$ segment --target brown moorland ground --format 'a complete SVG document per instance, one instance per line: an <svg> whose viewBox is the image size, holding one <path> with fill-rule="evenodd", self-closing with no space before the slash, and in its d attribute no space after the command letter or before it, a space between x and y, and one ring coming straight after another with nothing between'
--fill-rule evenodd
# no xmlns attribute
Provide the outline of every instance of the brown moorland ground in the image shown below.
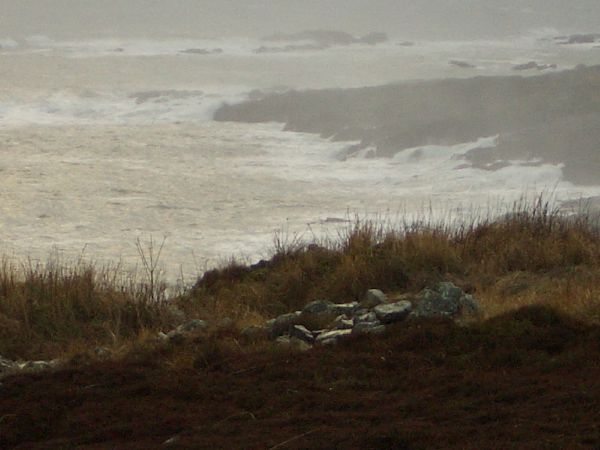
<svg viewBox="0 0 600 450"><path fill-rule="evenodd" d="M0 396L0 447L24 449L68 448L107 449L195 448L204 449L418 449L429 448L514 449L597 448L600 442L600 328L585 326L544 307L530 307L475 325L464 328L443 320L396 327L383 336L354 338L334 348L325 347L302 353L286 350L268 351L234 349L233 334L209 342L201 340L177 348L169 347L138 355L125 361L99 363L49 374L33 374L5 379ZM186 365L170 363L182 358L190 361ZM174 437L172 445L163 444Z"/></svg>
<svg viewBox="0 0 600 450"><path fill-rule="evenodd" d="M187 316L213 320L209 331L178 343L163 343L153 338L159 330L166 331L177 323L177 315L167 303L160 286L129 281L126 287L91 267L70 269L52 266L26 270L24 276L5 266L0 275L0 354L14 358L68 358L68 364L53 372L13 374L0 381L0 448L35 449L49 448L122 449L182 448L265 449L600 448L600 235L597 223L588 216L563 217L542 201L515 209L501 220L483 221L457 228L421 223L401 230L356 223L339 242L313 246L280 242L272 259L251 267L236 263L205 274L191 290L172 300ZM459 324L440 319L396 325L380 336L355 336L335 347L318 347L303 353L259 338L250 341L241 331L243 327L297 308L316 298L347 301L360 298L365 289L379 287L393 296L409 295L439 280L449 280L475 295L486 309L484 317ZM93 356L94 346L107 345L114 353L104 361Z"/></svg>

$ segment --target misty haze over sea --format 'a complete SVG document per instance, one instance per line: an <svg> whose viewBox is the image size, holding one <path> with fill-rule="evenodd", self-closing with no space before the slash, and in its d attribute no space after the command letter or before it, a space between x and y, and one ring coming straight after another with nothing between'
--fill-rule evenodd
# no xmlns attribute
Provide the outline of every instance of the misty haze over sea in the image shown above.
<svg viewBox="0 0 600 450"><path fill-rule="evenodd" d="M19 258L45 259L54 248L68 260L83 252L93 260L137 263L135 239L167 236L162 260L172 281L182 273L186 279L232 255L258 259L267 251L276 230L307 236L336 233L336 227L355 214L396 218L399 214L444 216L509 204L522 196L550 190L558 203L600 196L600 68L600 3L580 1L314 1L94 0L0 0L0 243L3 253Z"/></svg>

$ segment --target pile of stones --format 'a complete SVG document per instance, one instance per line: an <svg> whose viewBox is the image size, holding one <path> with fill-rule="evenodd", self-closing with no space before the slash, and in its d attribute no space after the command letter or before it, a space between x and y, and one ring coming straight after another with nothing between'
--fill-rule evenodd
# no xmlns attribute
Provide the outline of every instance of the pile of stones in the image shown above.
<svg viewBox="0 0 600 450"><path fill-rule="evenodd" d="M441 282L432 289L425 289L415 296L406 296L402 299L390 300L381 290L373 289L366 292L362 301L338 304L325 300L316 300L305 305L301 310L281 315L268 321L261 326L252 326L242 331L243 335L249 339L268 338L282 345L308 350L315 345L332 345L349 336L360 334L377 334L385 332L389 325L418 318L447 317L454 320L481 314L481 307L475 299L450 282ZM157 338L163 342L182 343L189 337L209 330L209 325L205 320L193 319L185 322L167 333L159 333ZM59 360L43 361L13 361L0 356L0 376L21 371L39 371L57 368L63 363ZM111 354L110 350L100 347L94 351L99 358L107 357ZM219 325L226 326L234 324L227 319Z"/></svg>
<svg viewBox="0 0 600 450"><path fill-rule="evenodd" d="M261 327L250 327L242 332L247 336L258 336L262 334L283 345L297 346L301 349L308 349L315 345L332 345L349 336L359 334L378 334L384 332L389 325L418 318L446 317L456 319L481 314L481 307L475 299L450 282L443 282L430 289L425 289L415 296L397 301L390 301L381 290L373 289L367 291L362 301L340 304L336 304L326 300L319 300L306 304L302 310L282 315L268 321Z"/></svg>
<svg viewBox="0 0 600 450"><path fill-rule="evenodd" d="M46 370L58 367L61 362L60 360L40 361L15 361L5 358L0 355L0 376L5 375L11 373L22 371L39 371Z"/></svg>

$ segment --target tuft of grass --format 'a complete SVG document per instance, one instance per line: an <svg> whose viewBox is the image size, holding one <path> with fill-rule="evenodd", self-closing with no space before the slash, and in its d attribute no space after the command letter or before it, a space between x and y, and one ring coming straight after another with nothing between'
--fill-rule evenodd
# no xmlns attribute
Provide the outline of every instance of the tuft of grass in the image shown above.
<svg viewBox="0 0 600 450"><path fill-rule="evenodd" d="M51 260L45 264L31 263L19 267L5 259L0 266L0 354L6 357L28 359L52 358L78 352L96 346L118 347L143 335L149 330L156 330L172 325L173 319L165 301L155 301L156 288L138 280L134 274L124 276L118 267L110 268L98 268L94 264L81 261L70 265Z"/></svg>

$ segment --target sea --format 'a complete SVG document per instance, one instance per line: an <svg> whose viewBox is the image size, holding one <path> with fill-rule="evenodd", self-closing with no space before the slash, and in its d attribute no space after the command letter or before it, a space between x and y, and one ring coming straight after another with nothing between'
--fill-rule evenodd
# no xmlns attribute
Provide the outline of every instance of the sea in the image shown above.
<svg viewBox="0 0 600 450"><path fill-rule="evenodd" d="M84 38L69 40L38 36L16 39L0 36L0 252L6 260L26 264L87 259L101 265L116 264L124 270L140 269L140 245L145 251L162 248L159 264L169 282L190 283L205 270L234 259L249 263L269 256L277 242L291 244L299 240L335 239L355 220L376 220L389 224L427 218L454 220L458 216L497 214L521 197L546 192L559 202L600 195L600 187L574 185L563 180L561 165L513 161L511 165L493 172L471 168L456 170L461 164L460 156L471 149L494 146L498 136L481 136L479 140L455 146L423 146L418 162L410 157L415 149L400 150L394 158L339 157L352 142L335 142L319 136L285 131L282 123L249 124L212 121L213 114L222 104L242 102L262 92L327 88L354 88L415 80L515 74L513 66L531 61L556 66L553 71L600 63L600 50L594 44L558 45L553 38L560 30L545 29L503 39L471 41L409 41L397 37L377 45L350 45L317 50L301 49L277 53L257 53L264 42L248 38L205 39L185 38ZM475 67L467 68L449 61L466 62ZM536 75L536 69L521 75Z"/></svg>

